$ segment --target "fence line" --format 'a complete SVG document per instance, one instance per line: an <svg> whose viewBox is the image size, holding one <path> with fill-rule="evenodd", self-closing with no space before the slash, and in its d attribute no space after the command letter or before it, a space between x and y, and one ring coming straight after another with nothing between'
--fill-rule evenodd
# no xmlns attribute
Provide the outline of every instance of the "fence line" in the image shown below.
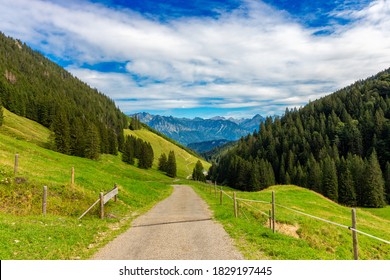
<svg viewBox="0 0 390 280"><path fill-rule="evenodd" d="M350 229L350 227L331 221L318 217L317 217L313 215L308 214L304 212L299 211L285 206L278 204L276 204L276 206L292 211L302 215L304 215L315 219L338 226L348 229Z"/></svg>
<svg viewBox="0 0 390 280"><path fill-rule="evenodd" d="M236 199L240 201L252 202L259 203L270 204L270 202L258 200L254 200L239 198Z"/></svg>
<svg viewBox="0 0 390 280"><path fill-rule="evenodd" d="M242 201L242 204L248 206L252 208L271 219L274 223L275 209L268 214L245 202L261 203L266 204L272 204L272 206L276 206L308 217L340 227L350 230L353 232L359 233L366 236L388 244L390 244L390 241L380 238L362 231L356 229L355 226L348 226L338 223L322 218L313 215L282 205L271 202L264 201L260 200L253 200L241 198L236 197L236 193L234 191L234 198L224 191L223 191L221 187L221 194L224 194L234 201L235 207L238 201ZM273 202L274 200L274 192L272 192ZM274 232L275 228L273 224L272 229ZM357 259L357 254L354 258ZM354 250L356 245L354 243Z"/></svg>
<svg viewBox="0 0 390 280"><path fill-rule="evenodd" d="M223 193L231 199L233 200L233 197L228 194L224 191L222 189L222 193Z"/></svg>
<svg viewBox="0 0 390 280"><path fill-rule="evenodd" d="M270 217L270 215L266 213L251 205L245 202L241 202L244 204L250 207L264 215L268 217Z"/></svg>
<svg viewBox="0 0 390 280"><path fill-rule="evenodd" d="M388 241L384 239L379 238L375 236L369 234L359 230L349 227L350 230L367 236L378 240L388 244L390 244L390 241Z"/></svg>

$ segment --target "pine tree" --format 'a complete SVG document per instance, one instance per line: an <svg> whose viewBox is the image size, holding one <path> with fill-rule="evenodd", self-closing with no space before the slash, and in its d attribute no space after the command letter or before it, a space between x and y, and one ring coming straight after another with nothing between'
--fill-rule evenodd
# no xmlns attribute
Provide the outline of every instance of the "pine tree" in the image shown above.
<svg viewBox="0 0 390 280"><path fill-rule="evenodd" d="M176 160L174 151L170 151L168 156L167 167L167 175L173 178L175 178L177 173Z"/></svg>
<svg viewBox="0 0 390 280"><path fill-rule="evenodd" d="M167 157L165 153L162 153L160 157L159 156L158 165L158 170L165 172L167 171L167 161L168 161Z"/></svg>
<svg viewBox="0 0 390 280"><path fill-rule="evenodd" d="M203 166L200 160L198 160L193 170L192 177L193 180L205 182L206 180L206 179L203 173Z"/></svg>
<svg viewBox="0 0 390 280"><path fill-rule="evenodd" d="M374 149L365 165L364 178L362 184L362 192L365 199L363 199L362 206L366 207L370 207L379 208L385 206L385 194L384 189L385 185L380 167L375 149Z"/></svg>
<svg viewBox="0 0 390 280"><path fill-rule="evenodd" d="M96 160L99 158L100 154L100 149L101 151L100 144L99 133L97 128L94 124L90 124L87 131L85 155L87 158Z"/></svg>
<svg viewBox="0 0 390 280"><path fill-rule="evenodd" d="M118 139L116 134L114 130L113 129L109 129L108 132L108 153L113 155L117 155L118 153Z"/></svg>
<svg viewBox="0 0 390 280"><path fill-rule="evenodd" d="M349 206L356 206L357 202L355 189L351 171L350 170L349 165L343 157L340 162L338 186L339 186L338 193L339 191L339 198L338 200L341 204Z"/></svg>
<svg viewBox="0 0 390 280"><path fill-rule="evenodd" d="M84 127L80 119L76 118L72 120L70 127L70 152L71 154L76 156L83 157L85 156L85 141L86 143Z"/></svg>
<svg viewBox="0 0 390 280"><path fill-rule="evenodd" d="M310 156L307 168L307 187L312 190L319 193L322 193L322 172L320 166L316 160L315 159L313 155Z"/></svg>
<svg viewBox="0 0 390 280"><path fill-rule="evenodd" d="M70 127L68 119L64 110L62 108L60 109L59 109L53 121L52 126L52 130L54 133L54 138L56 151L61 152L59 153L69 154L70 152Z"/></svg>
<svg viewBox="0 0 390 280"><path fill-rule="evenodd" d="M323 194L327 197L334 201L338 202L338 183L336 167L333 159L328 156L324 159L323 164L323 175L322 184Z"/></svg>
<svg viewBox="0 0 390 280"><path fill-rule="evenodd" d="M362 192L362 183L364 179L364 174L365 164L363 160L360 156L348 154L347 158L348 166L349 169L351 173L354 184L354 187L356 194L357 205L362 206L365 199L365 198Z"/></svg>
<svg viewBox="0 0 390 280"><path fill-rule="evenodd" d="M387 202L390 206L390 162L387 162L385 169L384 177L385 179L385 189L387 201Z"/></svg>
<svg viewBox="0 0 390 280"><path fill-rule="evenodd" d="M127 136L126 141L125 140L122 156L122 161L129 164L133 165L134 163L134 150L133 139L129 136Z"/></svg>

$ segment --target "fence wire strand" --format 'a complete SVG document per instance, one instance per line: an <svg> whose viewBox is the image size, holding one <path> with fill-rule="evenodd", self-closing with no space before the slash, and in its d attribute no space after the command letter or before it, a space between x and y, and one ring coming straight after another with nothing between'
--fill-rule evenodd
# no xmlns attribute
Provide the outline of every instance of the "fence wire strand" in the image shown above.
<svg viewBox="0 0 390 280"><path fill-rule="evenodd" d="M367 236L378 240L388 244L390 244L390 241L385 240L369 234L359 230L355 229L351 227L349 227L350 230Z"/></svg>
<svg viewBox="0 0 390 280"><path fill-rule="evenodd" d="M255 200L245 199L241 198L236 198L237 200L242 201L250 202L259 203L270 204L272 203L268 201L267 203L267 201Z"/></svg>
<svg viewBox="0 0 390 280"><path fill-rule="evenodd" d="M244 204L250 207L264 215L268 217L270 217L269 214L266 213L251 205L245 202L241 202Z"/></svg>

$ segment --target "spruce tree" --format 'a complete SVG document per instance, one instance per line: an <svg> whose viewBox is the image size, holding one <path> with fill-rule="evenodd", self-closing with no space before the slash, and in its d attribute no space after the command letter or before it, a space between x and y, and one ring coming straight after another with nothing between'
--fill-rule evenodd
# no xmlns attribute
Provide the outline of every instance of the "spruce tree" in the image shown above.
<svg viewBox="0 0 390 280"><path fill-rule="evenodd" d="M76 118L72 120L70 127L70 152L71 154L76 156L83 157L85 156L85 146L86 138L84 126L79 118Z"/></svg>
<svg viewBox="0 0 390 280"><path fill-rule="evenodd" d="M176 160L174 151L170 151L168 156L167 167L167 175L173 178L176 177L177 173L177 171Z"/></svg>
<svg viewBox="0 0 390 280"><path fill-rule="evenodd" d="M312 190L319 193L322 193L322 171L319 164L315 159L313 155L311 155L307 166L307 187Z"/></svg>
<svg viewBox="0 0 390 280"><path fill-rule="evenodd" d="M99 158L101 149L100 146L100 142L99 133L97 128L94 124L90 124L87 131L86 140L86 144L85 155L87 158L96 160Z"/></svg>
<svg viewBox="0 0 390 280"><path fill-rule="evenodd" d="M70 153L70 128L69 121L64 110L60 108L57 113L53 121L52 126L52 130L54 133L54 138L56 151L57 151L61 153L68 154Z"/></svg>
<svg viewBox="0 0 390 280"><path fill-rule="evenodd" d="M118 153L118 138L114 130L113 129L109 129L108 132L108 153L113 155L117 155Z"/></svg>
<svg viewBox="0 0 390 280"><path fill-rule="evenodd" d="M328 156L324 159L323 164L323 175L322 184L323 194L330 199L337 202L338 200L338 183L336 167L333 159Z"/></svg>
<svg viewBox="0 0 390 280"><path fill-rule="evenodd" d="M200 160L198 160L193 170L192 177L193 180L205 182L206 180L206 179L203 173L203 166Z"/></svg>
<svg viewBox="0 0 390 280"><path fill-rule="evenodd" d="M362 191L364 199L361 206L368 207L380 208L385 206L385 194L384 190L385 184L383 178L382 172L380 167L375 149L374 149L365 165L364 178L362 184Z"/></svg>
<svg viewBox="0 0 390 280"><path fill-rule="evenodd" d="M349 165L343 157L340 162L338 186L339 186L339 203L349 206L356 206L357 201L356 198L356 194L354 186L354 180L353 182L352 174L350 170Z"/></svg>
<svg viewBox="0 0 390 280"><path fill-rule="evenodd" d="M362 204L363 206L363 202L365 199L364 195L362 192L362 183L364 179L364 174L365 164L363 160L360 156L356 155L348 154L347 158L348 166L349 169L351 173L354 184L354 187L356 194L357 205L361 206Z"/></svg>
<svg viewBox="0 0 390 280"><path fill-rule="evenodd" d="M158 170L165 172L167 171L167 161L168 161L167 157L165 153L162 153L160 157L159 156L158 165Z"/></svg>
<svg viewBox="0 0 390 280"><path fill-rule="evenodd" d="M122 156L122 161L129 164L133 165L134 163L134 152L133 141L131 137L129 136L127 136L126 141L125 140Z"/></svg>
<svg viewBox="0 0 390 280"><path fill-rule="evenodd" d="M388 203L390 206L390 162L387 162L386 166L385 167L384 177L385 179L385 189L387 201L387 205Z"/></svg>

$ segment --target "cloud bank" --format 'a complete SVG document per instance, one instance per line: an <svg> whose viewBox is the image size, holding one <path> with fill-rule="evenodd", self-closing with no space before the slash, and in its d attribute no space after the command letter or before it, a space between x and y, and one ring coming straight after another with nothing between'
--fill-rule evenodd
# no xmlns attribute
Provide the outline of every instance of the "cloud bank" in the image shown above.
<svg viewBox="0 0 390 280"><path fill-rule="evenodd" d="M259 1L243 1L238 9L231 11L221 11L219 17L182 17L163 22L128 9L120 9L83 1L62 2L33 0L15 0L11 2L0 0L1 19L0 30L6 34L21 39L47 55L67 62L67 70L111 97L124 112L151 111L159 110L170 111L179 108L192 110L195 116L197 108L214 108L228 112L232 110L241 116L259 113L265 115L283 113L286 107L298 107L358 80L390 67L390 1L379 0L360 10L351 10L347 8L333 12L332 17L349 19L349 24L313 28L305 27L285 12L279 11ZM123 64L121 71L103 71L92 67L103 62ZM92 65L86 69L85 64Z"/></svg>

